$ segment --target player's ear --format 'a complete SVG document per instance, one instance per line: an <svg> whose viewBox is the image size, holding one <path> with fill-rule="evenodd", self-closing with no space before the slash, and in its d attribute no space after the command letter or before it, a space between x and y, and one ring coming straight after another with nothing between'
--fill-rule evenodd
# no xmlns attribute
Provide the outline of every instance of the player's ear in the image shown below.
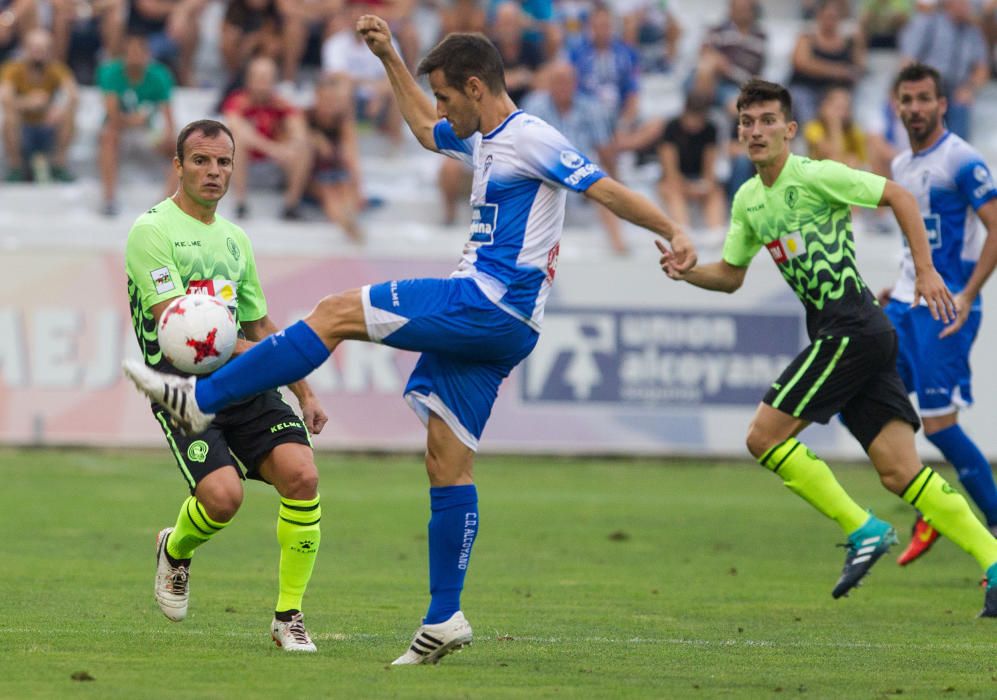
<svg viewBox="0 0 997 700"><path fill-rule="evenodd" d="M792 140L796 135L798 128L798 122L791 119L787 121L786 138L788 140Z"/></svg>
<svg viewBox="0 0 997 700"><path fill-rule="evenodd" d="M471 76L466 82L464 88L464 94L474 100L480 100L483 94L483 90L484 86L479 78L475 76Z"/></svg>

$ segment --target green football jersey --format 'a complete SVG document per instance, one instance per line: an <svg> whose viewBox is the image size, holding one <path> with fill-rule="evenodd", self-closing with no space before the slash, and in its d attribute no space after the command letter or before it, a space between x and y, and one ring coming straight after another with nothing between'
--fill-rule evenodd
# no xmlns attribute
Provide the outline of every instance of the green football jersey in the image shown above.
<svg viewBox="0 0 997 700"><path fill-rule="evenodd" d="M742 185L736 194L732 206L730 227L723 249L723 261L738 267L746 267L763 246L767 248L782 275L806 308L808 334L812 340L823 335L847 335L851 333L876 333L891 330L891 326L857 270L850 207L854 205L873 208L879 205L886 183L885 178L828 160L817 161L791 154L772 187L764 186L758 174Z"/></svg>
<svg viewBox="0 0 997 700"><path fill-rule="evenodd" d="M238 322L258 320L267 314L266 301L260 284L250 241L242 228L217 215L213 224L205 224L182 211L169 197L141 215L132 226L127 239L125 261L133 326L146 362L157 369L164 361L158 342L157 325L150 310L157 304L186 293L207 293L221 298L229 307Z"/></svg>

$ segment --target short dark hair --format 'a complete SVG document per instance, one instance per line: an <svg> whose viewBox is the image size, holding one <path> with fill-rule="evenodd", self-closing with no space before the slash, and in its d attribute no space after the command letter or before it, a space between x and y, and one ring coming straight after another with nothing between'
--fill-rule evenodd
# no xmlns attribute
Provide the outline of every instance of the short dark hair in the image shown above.
<svg viewBox="0 0 997 700"><path fill-rule="evenodd" d="M221 133L225 133L232 142L234 147L234 137L230 129L223 123L215 120L207 119L202 119L190 123L183 127L177 138L176 147L176 155L181 164L184 162L184 145L190 136L196 132L201 132L206 138L215 138Z"/></svg>
<svg viewBox="0 0 997 700"><path fill-rule="evenodd" d="M782 85L757 78L753 78L743 85L736 103L736 108L738 112L745 108L755 104L774 100L779 102L784 115L787 121L792 120L792 99L788 90Z"/></svg>
<svg viewBox="0 0 997 700"><path fill-rule="evenodd" d="M418 64L417 75L427 75L438 69L442 69L446 82L450 86L463 91L469 78L478 77L494 95L506 92L504 68L500 54L490 40L480 33L451 33L436 45Z"/></svg>
<svg viewBox="0 0 997 700"><path fill-rule="evenodd" d="M893 91L896 95L902 82L913 82L925 79L931 79L935 87L936 98L944 95L942 78L938 70L929 65L915 62L908 65L899 72L893 84Z"/></svg>

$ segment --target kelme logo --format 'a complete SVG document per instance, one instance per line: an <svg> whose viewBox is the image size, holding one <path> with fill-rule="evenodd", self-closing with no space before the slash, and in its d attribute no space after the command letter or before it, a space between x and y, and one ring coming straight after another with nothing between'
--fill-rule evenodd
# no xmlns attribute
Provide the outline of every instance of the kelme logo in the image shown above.
<svg viewBox="0 0 997 700"><path fill-rule="evenodd" d="M785 201L786 205L790 208L794 208L798 200L798 189L794 186L790 186L786 189L785 196Z"/></svg>
<svg viewBox="0 0 997 700"><path fill-rule="evenodd" d="M197 440L188 446L187 455L188 459L194 462L202 463L205 462L209 449L208 444L202 440Z"/></svg>
<svg viewBox="0 0 997 700"><path fill-rule="evenodd" d="M232 238L228 236L226 243L227 248L230 253L235 260L239 260L240 256L240 252L238 247Z"/></svg>

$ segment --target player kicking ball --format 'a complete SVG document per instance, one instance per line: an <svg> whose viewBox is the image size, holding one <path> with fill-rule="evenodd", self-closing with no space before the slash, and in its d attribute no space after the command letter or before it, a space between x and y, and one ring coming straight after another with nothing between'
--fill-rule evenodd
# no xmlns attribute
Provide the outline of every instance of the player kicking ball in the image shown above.
<svg viewBox="0 0 997 700"><path fill-rule="evenodd" d="M997 617L997 540L975 517L964 498L918 458L913 435L920 424L896 369L897 339L894 330L856 269L850 206L890 206L907 240L915 270L913 303L923 298L935 320L960 323L953 300L932 262L927 235L914 197L899 185L887 179L831 161L814 161L791 154L788 145L797 132L789 92L780 85L756 79L744 85L738 99L739 139L746 147L758 174L740 187L732 203L731 222L720 262L691 267L678 266L673 253L662 248L661 266L670 277L711 291L734 292L742 285L749 263L764 246L805 307L810 343L777 378L759 406L747 433L747 448L760 463L781 477L786 486L839 525L849 540L843 570L831 594L836 599L851 591L897 540L893 526L862 509L842 488L827 465L795 437L812 422L825 423L838 412L847 428L867 452L885 487L918 509L936 528L972 555L987 574L988 585L981 617Z"/></svg>
<svg viewBox="0 0 997 700"><path fill-rule="evenodd" d="M430 519L428 527L430 604L408 649L393 662L398 665L432 663L472 641L472 629L461 610L461 591L479 523L478 498L473 479L474 456L501 382L536 344L557 264L567 190L581 192L618 215L671 241L672 264L681 272L696 263L690 240L650 201L608 177L548 124L517 109L506 92L502 60L490 41L481 34L450 34L419 64L419 74L426 74L436 100L435 110L393 48L387 23L375 16L363 16L357 26L371 51L382 60L402 114L422 146L462 161L473 168L471 232L457 270L448 279L411 279L375 284L324 298L304 320L270 337L205 379L180 378L155 372L140 363L126 363L125 372L143 392L164 405L185 429L197 431L218 411L245 396L303 378L324 362L342 340L371 341L421 353L403 395L427 428L426 467L430 484Z"/></svg>
<svg viewBox="0 0 997 700"><path fill-rule="evenodd" d="M926 437L956 469L961 484L982 512L992 533L997 533L997 488L989 461L958 423L959 410L973 405L969 356L981 322L982 308L979 293L997 263L997 193L989 169L978 152L961 138L945 128L943 120L947 106L938 72L931 67L915 63L901 70L894 83L894 97L912 148L899 154L892 163L892 177L915 195L930 235L932 261L954 294L959 322L946 327L922 306L912 306L915 268L909 249L904 250L899 279L881 301L899 336L898 370L908 391L916 394ZM929 518L917 517L910 543L897 561L904 566L926 553L939 536Z"/></svg>

